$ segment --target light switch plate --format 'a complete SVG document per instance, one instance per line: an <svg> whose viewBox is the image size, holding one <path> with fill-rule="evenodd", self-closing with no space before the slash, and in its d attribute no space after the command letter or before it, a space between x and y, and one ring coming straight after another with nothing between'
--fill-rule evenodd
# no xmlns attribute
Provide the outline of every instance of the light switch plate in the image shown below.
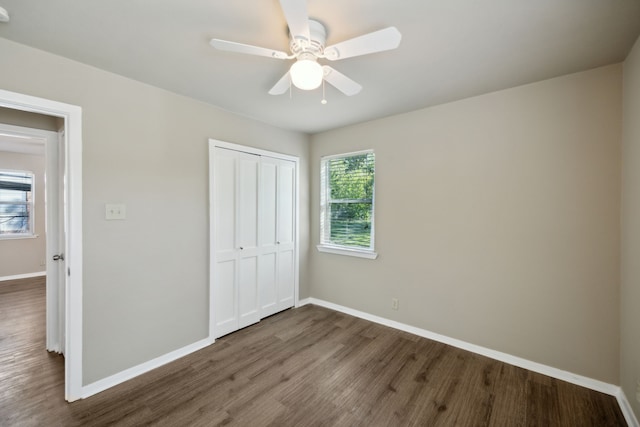
<svg viewBox="0 0 640 427"><path fill-rule="evenodd" d="M105 204L105 220L124 220L126 217L126 206L123 204Z"/></svg>

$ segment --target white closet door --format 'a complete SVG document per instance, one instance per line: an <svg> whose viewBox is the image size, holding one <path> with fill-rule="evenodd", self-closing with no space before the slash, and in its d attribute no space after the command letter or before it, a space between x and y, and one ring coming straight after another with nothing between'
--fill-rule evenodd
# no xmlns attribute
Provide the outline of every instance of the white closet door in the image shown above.
<svg viewBox="0 0 640 427"><path fill-rule="evenodd" d="M291 161L280 160L278 169L277 180L277 239L276 243L278 255L277 266L277 304L279 311L294 306L295 272L295 191L296 174L295 163Z"/></svg>
<svg viewBox="0 0 640 427"><path fill-rule="evenodd" d="M276 159L262 158L260 184L261 188L260 195L260 250L259 273L259 285L260 317L263 318L278 312L278 301L277 274L278 266L277 227L277 180L278 168Z"/></svg>
<svg viewBox="0 0 640 427"><path fill-rule="evenodd" d="M261 319L288 308L294 305L295 271L295 163L290 161L265 157L261 159L260 193L260 240L259 285L260 313Z"/></svg>
<svg viewBox="0 0 640 427"><path fill-rule="evenodd" d="M237 301L236 290L237 275L236 230L236 157L235 152L228 150L215 148L214 175L214 190L215 198L212 203L214 214L215 240L211 243L215 253L213 268L213 278L212 295L214 315L214 336L218 337L238 329Z"/></svg>
<svg viewBox="0 0 640 427"><path fill-rule="evenodd" d="M238 243L237 250L239 263L238 276L238 323L238 329L260 321L258 306L258 184L260 157L243 153L238 153L238 177L236 214Z"/></svg>
<svg viewBox="0 0 640 427"><path fill-rule="evenodd" d="M263 152L250 153L251 149L226 143L221 147L210 140L210 155L211 179L210 183L211 217L211 285L210 306L211 310L210 327L214 339L257 322L263 318L293 306L295 302L296 266L296 173L297 161L273 157Z"/></svg>
<svg viewBox="0 0 640 427"><path fill-rule="evenodd" d="M214 312L214 336L218 337L257 322L260 318L258 307L258 193L259 157L226 149L216 148L214 170L215 199L213 203L216 238L214 244L215 252L213 298Z"/></svg>

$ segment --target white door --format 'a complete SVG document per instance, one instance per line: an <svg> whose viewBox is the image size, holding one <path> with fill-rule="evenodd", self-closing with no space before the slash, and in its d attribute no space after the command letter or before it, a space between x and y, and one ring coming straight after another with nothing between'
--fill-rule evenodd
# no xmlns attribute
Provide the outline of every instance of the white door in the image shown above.
<svg viewBox="0 0 640 427"><path fill-rule="evenodd" d="M210 254L211 258L210 309L210 336L216 338L257 322L262 318L291 307L296 304L297 264L296 230L297 158L253 149L210 139Z"/></svg>
<svg viewBox="0 0 640 427"><path fill-rule="evenodd" d="M214 236L213 285L214 337L219 337L259 321L257 286L258 253L257 249L258 233L258 187L259 157L217 147L214 154L213 171L214 196L212 201Z"/></svg>
<svg viewBox="0 0 640 427"><path fill-rule="evenodd" d="M65 264L64 257L65 249L64 188L65 161L64 148L64 133L48 136L45 145L46 169L45 167L46 227L46 290L47 296L46 301L46 346L47 350L64 354L65 334Z"/></svg>
<svg viewBox="0 0 640 427"><path fill-rule="evenodd" d="M278 312L278 280L277 276L278 266L278 250L276 242L278 241L277 219L278 215L277 199L278 165L277 159L263 158L261 164L260 189L260 228L259 293L260 318L263 318Z"/></svg>
<svg viewBox="0 0 640 427"><path fill-rule="evenodd" d="M67 175L64 129L58 133L57 145L58 147L58 167L57 182L53 182L52 185L56 185L58 189L58 193L57 214L55 214L57 221L57 227L54 231L57 244L57 251L58 259L54 261L55 255L51 256L51 261L58 264L57 273L58 317L60 344L60 353L65 354L66 332L66 327L65 323L66 315L67 257L68 252L67 247L67 228L66 224L68 223L67 213L65 208L67 195L65 189L65 183L67 179Z"/></svg>
<svg viewBox="0 0 640 427"><path fill-rule="evenodd" d="M295 162L267 157L262 157L261 162L260 189L260 237L259 284L260 318L263 318L293 306L294 302L295 233Z"/></svg>
<svg viewBox="0 0 640 427"><path fill-rule="evenodd" d="M258 306L258 184L260 157L244 153L237 153L237 170L238 176L236 213L237 223L236 234L237 238L238 274L238 329L260 321Z"/></svg>
<svg viewBox="0 0 640 427"><path fill-rule="evenodd" d="M296 190L295 186L296 178L296 170L294 162L281 160L278 170L278 192L277 196L278 214L277 221L278 239L276 243L278 254L278 307L279 311L293 306L295 293L295 198Z"/></svg>

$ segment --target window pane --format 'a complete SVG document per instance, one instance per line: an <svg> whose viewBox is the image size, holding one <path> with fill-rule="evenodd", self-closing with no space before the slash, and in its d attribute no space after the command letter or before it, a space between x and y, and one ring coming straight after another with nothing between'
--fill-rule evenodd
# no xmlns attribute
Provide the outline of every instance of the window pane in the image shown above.
<svg viewBox="0 0 640 427"><path fill-rule="evenodd" d="M330 199L366 199L371 200L373 195L374 165L374 158L373 153L366 153L364 154L342 158L332 159L329 162L329 177Z"/></svg>
<svg viewBox="0 0 640 427"><path fill-rule="evenodd" d="M5 234L25 233L29 232L29 204L0 204L0 233Z"/></svg>
<svg viewBox="0 0 640 427"><path fill-rule="evenodd" d="M369 203L331 203L331 231L329 241L334 244L346 246L352 246L369 248L371 243L371 211L372 205Z"/></svg>
<svg viewBox="0 0 640 427"><path fill-rule="evenodd" d="M23 203L27 201L28 193L23 191L5 190L0 189L0 203L9 202L21 202Z"/></svg>
<svg viewBox="0 0 640 427"><path fill-rule="evenodd" d="M32 194L33 174L26 172L0 171L0 235L25 234L31 232Z"/></svg>

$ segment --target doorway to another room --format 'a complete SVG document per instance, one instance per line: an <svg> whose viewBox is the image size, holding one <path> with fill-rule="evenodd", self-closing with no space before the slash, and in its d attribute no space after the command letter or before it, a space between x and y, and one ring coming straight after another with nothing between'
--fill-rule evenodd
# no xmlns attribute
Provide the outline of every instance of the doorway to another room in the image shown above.
<svg viewBox="0 0 640 427"><path fill-rule="evenodd" d="M5 307L0 322L12 322L3 328L16 335L25 334L15 340L16 346L24 345L23 352L15 352L22 357L5 358L12 373L20 370L22 360L25 368L41 369L47 364L60 371L64 388L57 397L72 401L83 397L82 384L82 246L81 111L79 107L48 100L0 90L0 190L4 189L0 202L0 215L6 224L0 224L0 252L8 251L15 257L14 262L3 264L0 275L3 280L3 302L13 301L11 307ZM31 379L18 385L33 388L37 373L29 371L22 376ZM64 354L64 362L60 363L51 353ZM35 354L37 361L25 359L28 354ZM46 328L42 331L42 317L46 317ZM40 323L29 325L29 321Z"/></svg>

